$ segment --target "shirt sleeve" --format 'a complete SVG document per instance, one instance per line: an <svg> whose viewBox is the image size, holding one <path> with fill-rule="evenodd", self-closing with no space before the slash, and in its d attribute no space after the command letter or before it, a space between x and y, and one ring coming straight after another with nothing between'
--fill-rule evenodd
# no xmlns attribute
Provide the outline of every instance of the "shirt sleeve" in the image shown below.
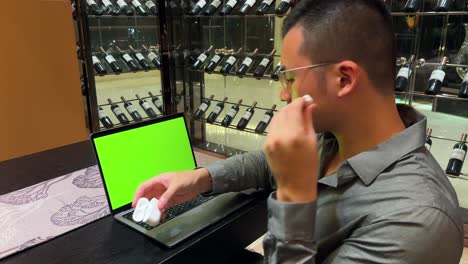
<svg viewBox="0 0 468 264"><path fill-rule="evenodd" d="M203 166L202 167L206 168L210 174L212 179L212 192L204 195L210 195L228 192L240 191L252 188L270 190L274 184L272 175L266 160L265 154L261 151L256 151L234 156L225 160L219 161Z"/></svg>
<svg viewBox="0 0 468 264"><path fill-rule="evenodd" d="M376 218L353 231L350 237L344 240L342 245L327 257L323 263L342 264L347 263L351 264L358 263L406 263L410 264L425 263L434 263L459 264L463 249L463 233L457 228L457 224L450 219L446 214L438 209L430 207L412 207L392 212Z"/></svg>
<svg viewBox="0 0 468 264"><path fill-rule="evenodd" d="M287 202L281 202L276 199L276 192L273 192L268 199L268 231L264 238L263 244L266 263L315 263L315 256L317 253L317 248L314 239L314 233L316 209L316 202L297 203Z"/></svg>

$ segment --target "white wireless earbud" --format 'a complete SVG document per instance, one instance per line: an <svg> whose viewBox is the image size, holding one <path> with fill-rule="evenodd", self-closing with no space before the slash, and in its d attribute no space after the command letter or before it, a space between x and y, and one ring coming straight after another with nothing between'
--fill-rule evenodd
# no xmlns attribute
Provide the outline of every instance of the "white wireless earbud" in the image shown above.
<svg viewBox="0 0 468 264"><path fill-rule="evenodd" d="M146 209L148 204L149 204L149 200L146 198L144 197L139 199L136 206L132 216L133 221L138 222L142 222L146 213Z"/></svg>
<svg viewBox="0 0 468 264"><path fill-rule="evenodd" d="M303 97L308 107L310 105L314 102L313 98L309 95L304 95Z"/></svg>
<svg viewBox="0 0 468 264"><path fill-rule="evenodd" d="M143 221L147 224L151 226L155 226L159 224L160 222L161 213L158 207L158 201L156 198L152 198L149 203L146 209L146 213L144 218Z"/></svg>
<svg viewBox="0 0 468 264"><path fill-rule="evenodd" d="M135 222L144 222L149 225L151 226L155 226L159 224L160 223L161 213L158 207L158 201L156 198L152 198L150 201L146 198L143 197L138 200L137 205L133 213L132 218Z"/></svg>

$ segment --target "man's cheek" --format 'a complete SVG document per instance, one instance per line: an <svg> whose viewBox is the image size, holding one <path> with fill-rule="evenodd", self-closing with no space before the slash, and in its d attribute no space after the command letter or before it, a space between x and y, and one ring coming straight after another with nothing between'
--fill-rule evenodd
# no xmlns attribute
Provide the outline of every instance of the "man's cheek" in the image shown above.
<svg viewBox="0 0 468 264"><path fill-rule="evenodd" d="M291 99L293 100L299 97L299 93L295 88L291 88Z"/></svg>

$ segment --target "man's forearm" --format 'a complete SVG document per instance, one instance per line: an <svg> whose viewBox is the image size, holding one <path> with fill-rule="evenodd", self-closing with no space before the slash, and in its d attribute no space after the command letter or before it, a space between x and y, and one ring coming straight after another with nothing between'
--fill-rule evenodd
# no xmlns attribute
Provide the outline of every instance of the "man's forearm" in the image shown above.
<svg viewBox="0 0 468 264"><path fill-rule="evenodd" d="M212 187L213 183L212 182L212 178L209 172L206 168L201 168L197 169L197 175L200 189L199 192L202 193L207 193L212 192Z"/></svg>
<svg viewBox="0 0 468 264"><path fill-rule="evenodd" d="M231 157L231 158L203 166L208 171L211 176L212 182L212 190L213 194L234 191L240 191L252 188L272 189L272 179L270 170L266 161L265 156L262 151L257 151Z"/></svg>

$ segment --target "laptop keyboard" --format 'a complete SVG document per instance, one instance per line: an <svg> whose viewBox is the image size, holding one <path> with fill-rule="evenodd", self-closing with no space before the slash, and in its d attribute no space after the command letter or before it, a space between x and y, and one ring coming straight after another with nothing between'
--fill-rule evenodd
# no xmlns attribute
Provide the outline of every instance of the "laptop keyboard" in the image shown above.
<svg viewBox="0 0 468 264"><path fill-rule="evenodd" d="M209 200L215 197L211 196L207 197L199 195L193 199L184 203L171 207L165 210L164 215L165 215L164 220L162 216L160 224L162 224L174 218L179 215L180 215ZM151 230L157 226L150 226L143 222L134 222L136 223L141 226L147 230ZM132 221L133 210L128 213L123 215L123 217Z"/></svg>

